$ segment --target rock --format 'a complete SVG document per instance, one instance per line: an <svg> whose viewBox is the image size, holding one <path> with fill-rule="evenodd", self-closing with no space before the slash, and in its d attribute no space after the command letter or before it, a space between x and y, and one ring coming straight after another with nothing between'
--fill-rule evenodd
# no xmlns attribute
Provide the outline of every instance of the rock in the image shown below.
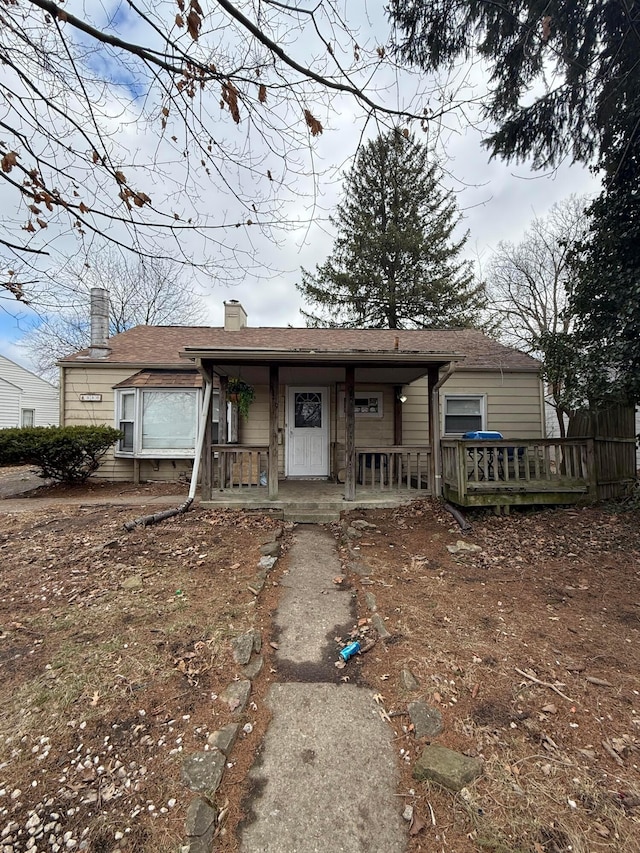
<svg viewBox="0 0 640 853"><path fill-rule="evenodd" d="M252 680L259 674L262 669L264 662L263 656L257 656L247 665L243 667L242 672L243 676L247 679Z"/></svg>
<svg viewBox="0 0 640 853"><path fill-rule="evenodd" d="M363 519L356 519L351 522L351 527L357 529L363 530L364 529L377 529L377 525L370 523Z"/></svg>
<svg viewBox="0 0 640 853"><path fill-rule="evenodd" d="M260 632L257 628L252 629L253 637L253 650L256 654L260 653L262 645L262 637Z"/></svg>
<svg viewBox="0 0 640 853"><path fill-rule="evenodd" d="M273 556L262 556L259 561L259 568L266 569L267 571L271 570L277 561L277 557Z"/></svg>
<svg viewBox="0 0 640 853"><path fill-rule="evenodd" d="M404 810L402 816L405 821L410 822L413 820L414 810L413 806L410 804L406 805Z"/></svg>
<svg viewBox="0 0 640 853"><path fill-rule="evenodd" d="M365 577L370 575L373 571L371 567L365 562L358 558L359 559L349 562L348 567L349 572L355 573L361 576Z"/></svg>
<svg viewBox="0 0 640 853"><path fill-rule="evenodd" d="M281 552L281 544L276 541L271 541L264 544L260 547L260 551L261 555L266 556L278 558Z"/></svg>
<svg viewBox="0 0 640 853"><path fill-rule="evenodd" d="M482 551L481 546L471 543L469 543L463 540L458 540L455 545L446 545L447 549L450 553L454 554L462 552L477 552Z"/></svg>
<svg viewBox="0 0 640 853"><path fill-rule="evenodd" d="M207 739L207 743L212 747L220 751L227 757L236 739L239 727L237 723L231 723L210 734Z"/></svg>
<svg viewBox="0 0 640 853"><path fill-rule="evenodd" d="M225 765L225 755L218 748L207 751L197 752L185 758L182 767L182 782L193 791L204 792L211 794L216 791L221 781Z"/></svg>
<svg viewBox="0 0 640 853"><path fill-rule="evenodd" d="M443 729L443 722L442 717L438 709L428 706L423 702L419 701L409 702L408 710L414 729L415 738L427 737L431 738L439 736Z"/></svg>
<svg viewBox="0 0 640 853"><path fill-rule="evenodd" d="M261 592L264 586L265 582L265 578L256 577L252 582L247 585L247 589L251 592L256 596Z"/></svg>
<svg viewBox="0 0 640 853"><path fill-rule="evenodd" d="M250 631L233 639L231 644L232 648L234 661L239 664L244 665L249 662L254 646L254 636L253 631Z"/></svg>
<svg viewBox="0 0 640 853"><path fill-rule="evenodd" d="M243 712L246 706L250 693L252 683L248 680L232 681L222 694L221 699L228 704L231 710L239 714Z"/></svg>
<svg viewBox="0 0 640 853"><path fill-rule="evenodd" d="M390 638L391 636L390 632L387 629L381 616L377 613L375 613L372 618L372 624L378 635L380 639L384 640Z"/></svg>
<svg viewBox="0 0 640 853"><path fill-rule="evenodd" d="M210 853L216 824L217 814L216 809L204 799L197 798L190 803L187 813L186 822L186 832L188 836L188 853Z"/></svg>
<svg viewBox="0 0 640 853"><path fill-rule="evenodd" d="M356 529L352 524L346 529L346 536L351 539L356 539L361 538L362 534L361 530Z"/></svg>
<svg viewBox="0 0 640 853"><path fill-rule="evenodd" d="M366 604L368 608L371 612L377 612L377 603L375 595L369 591L365 591L365 598Z"/></svg>
<svg viewBox="0 0 640 853"><path fill-rule="evenodd" d="M142 587L143 583L142 577L139 575L134 575L123 580L120 584L120 588L127 590L137 589Z"/></svg>
<svg viewBox="0 0 640 853"><path fill-rule="evenodd" d="M418 681L409 668L404 668L401 672L400 680L402 688L408 691L415 691L419 689L420 685Z"/></svg>
<svg viewBox="0 0 640 853"><path fill-rule="evenodd" d="M413 777L420 781L433 781L451 790L459 791L482 774L482 763L477 759L467 757L440 745L429 745L423 750L422 754L414 766Z"/></svg>

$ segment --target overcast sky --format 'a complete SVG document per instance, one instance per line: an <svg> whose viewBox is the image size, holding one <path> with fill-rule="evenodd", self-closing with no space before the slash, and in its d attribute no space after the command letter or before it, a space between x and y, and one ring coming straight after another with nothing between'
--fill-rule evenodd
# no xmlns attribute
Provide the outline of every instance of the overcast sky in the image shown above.
<svg viewBox="0 0 640 853"><path fill-rule="evenodd" d="M301 181L301 195L289 198L285 209L288 218L305 224L269 237L254 229L227 232L224 239L253 247L262 275L249 268L239 284L227 287L211 279L200 283L208 312L202 318L202 324L221 325L223 317L223 300L240 299L248 314L250 325L275 326L302 325L300 298L295 287L301 266L310 269L323 262L331 250L332 240L327 218L341 195L340 167L347 167L361 137L351 101L338 100L326 115L324 133L314 139L314 161L321 175L316 184L317 195L311 196L311 182ZM488 155L480 145L481 135L473 128L463 132L452 132L442 138L441 155L445 155L446 185L454 191L463 217L462 229L470 231L465 253L482 267L500 240L519 241L535 216L545 216L552 204L574 194L597 192L597 186L587 171L581 167L565 165L550 174L533 173L526 164L508 166L499 161L488 162ZM29 323L27 312L15 305L0 299L0 353L30 367L29 353L18 345ZM378 92L384 91L394 106L411 97L411 89L416 86L416 79L395 77L387 87L378 85ZM152 150L156 142L152 134L130 124L126 129L132 150ZM204 196L211 213L227 208L234 215L234 200L219 194ZM242 123L236 130L240 139L243 132ZM370 137L376 131L370 126L366 132ZM304 53L305 46L293 45ZM365 29L372 23L363 19ZM110 4L118 8L117 0Z"/></svg>

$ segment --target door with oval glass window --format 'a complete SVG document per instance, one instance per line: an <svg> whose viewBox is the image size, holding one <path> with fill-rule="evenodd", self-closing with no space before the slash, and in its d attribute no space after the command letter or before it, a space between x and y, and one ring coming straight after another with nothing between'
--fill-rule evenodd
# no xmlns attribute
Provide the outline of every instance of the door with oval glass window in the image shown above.
<svg viewBox="0 0 640 853"><path fill-rule="evenodd" d="M301 388L289 387L287 394L287 422L286 475L290 477L324 477L329 475L329 438L328 389L323 387Z"/></svg>

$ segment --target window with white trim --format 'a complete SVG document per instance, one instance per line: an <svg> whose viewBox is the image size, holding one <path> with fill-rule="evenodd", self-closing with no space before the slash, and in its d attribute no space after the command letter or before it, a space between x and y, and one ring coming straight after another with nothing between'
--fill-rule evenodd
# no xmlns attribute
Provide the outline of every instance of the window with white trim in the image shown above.
<svg viewBox="0 0 640 853"><path fill-rule="evenodd" d="M199 389L132 388L116 390L116 424L123 434L115 455L153 458L164 456L173 457L194 457L202 396ZM212 441L217 442L218 418L218 394L213 394Z"/></svg>
<svg viewBox="0 0 640 853"><path fill-rule="evenodd" d="M21 409L21 426L24 428L33 427L35 420L35 409Z"/></svg>
<svg viewBox="0 0 640 853"><path fill-rule="evenodd" d="M485 417L484 395L446 395L444 402L444 434L448 435L455 434L463 434L470 431L484 430Z"/></svg>

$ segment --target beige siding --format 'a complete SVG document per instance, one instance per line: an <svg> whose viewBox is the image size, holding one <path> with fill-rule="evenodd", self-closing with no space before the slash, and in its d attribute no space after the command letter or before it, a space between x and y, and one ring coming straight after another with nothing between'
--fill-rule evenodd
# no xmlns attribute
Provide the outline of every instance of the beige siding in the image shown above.
<svg viewBox="0 0 640 853"><path fill-rule="evenodd" d="M402 405L402 422L403 444L410 446L423 446L429 443L429 405L427 385L427 378L425 377L410 385L405 387L404 392L408 399Z"/></svg>
<svg viewBox="0 0 640 853"><path fill-rule="evenodd" d="M441 429L444 433L444 399L446 395L484 395L486 400L486 429L500 432L507 438L541 437L543 433L543 422L540 381L537 375L531 372L466 371L458 370L448 379L440 390L441 412ZM408 398L403 407L403 439L405 444L414 446L428 442L428 404L427 381L426 377L407 387L405 391Z"/></svg>
<svg viewBox="0 0 640 853"><path fill-rule="evenodd" d="M100 425L115 426L114 417L114 395L113 386L131 376L136 371L131 369L98 369L89 366L72 369L63 368L64 378L62 383L64 420L64 426L89 426ZM100 468L95 476L111 480L128 481L133 480L133 461L129 459L116 459L111 449L104 458ZM102 394L101 402L82 402L79 396L83 394ZM159 479L157 473L155 479Z"/></svg>
<svg viewBox="0 0 640 853"><path fill-rule="evenodd" d="M364 385L358 384L355 389L356 393L382 392L382 418L361 416L355 415L355 441L356 447L379 446L391 446L394 442L393 388L387 386L377 385ZM343 390L338 395L339 402L336 413L336 464L338 469L344 467L345 461L345 423L343 402Z"/></svg>
<svg viewBox="0 0 640 853"><path fill-rule="evenodd" d="M486 398L486 429L499 431L507 438L541 437L543 433L543 419L540 379L536 373L504 373L488 371L468 372L459 371L455 373L442 387L440 394L442 403L446 394L484 394Z"/></svg>
<svg viewBox="0 0 640 853"><path fill-rule="evenodd" d="M487 402L487 429L500 431L508 438L542 436L542 424L540 384L536 374L520 372L466 371L459 370L443 386L440 392L442 404L445 394L485 394ZM132 375L133 369L98 369L88 366L65 370L64 392L65 422L69 425L114 425L114 397L113 386ZM403 443L409 446L423 446L429 442L427 377L405 388L407 399L402 408L403 424ZM393 387L380 385L358 386L355 391L383 391L383 418L356 417L356 446L393 445ZM239 440L241 444L269 446L269 392L267 386L257 386L255 399L249 410L249 420L239 422ZM345 427L344 414L341 403L343 386L329 388L330 408L332 473L344 465ZM192 459L140 461L140 475L143 480L184 480L191 477ZM129 459L116 459L110 451L97 476L117 480L132 480L134 463ZM280 391L279 422L279 471L282 476L285 470L286 412L286 386L282 385ZM80 394L101 393L101 403L85 403L80 401Z"/></svg>
<svg viewBox="0 0 640 853"><path fill-rule="evenodd" d="M64 370L65 376L62 385L64 396L65 425L70 426L80 425L85 426L103 425L116 426L114 412L114 393L113 386L133 375L136 369L98 369L88 366ZM167 459L153 460L145 459L140 461L140 480L145 481L183 481L190 479L193 463L191 459ZM118 481L132 481L134 474L134 461L129 458L116 458L112 449L105 456L95 477ZM81 394L102 394L101 402L84 402L79 399Z"/></svg>

